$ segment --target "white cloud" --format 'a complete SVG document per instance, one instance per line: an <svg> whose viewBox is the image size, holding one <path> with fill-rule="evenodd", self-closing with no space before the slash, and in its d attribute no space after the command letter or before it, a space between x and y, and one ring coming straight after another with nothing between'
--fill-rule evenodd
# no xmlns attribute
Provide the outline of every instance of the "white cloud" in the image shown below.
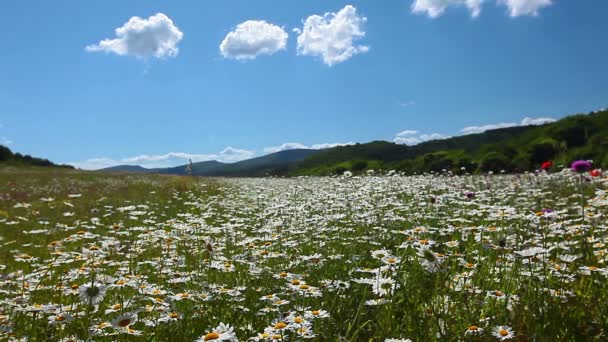
<svg viewBox="0 0 608 342"><path fill-rule="evenodd" d="M116 38L110 39L105 39L96 44L89 45L85 49L90 52L99 52L97 51L110 52L124 56L133 56L143 59L154 57L158 58L173 57L177 56L179 50L177 46L183 37L183 33L179 29L167 15L159 13L146 19L135 16L131 18L121 27L115 29Z"/></svg>
<svg viewBox="0 0 608 342"><path fill-rule="evenodd" d="M395 137L393 141L398 144L411 145L415 145L421 142L418 138L414 137Z"/></svg>
<svg viewBox="0 0 608 342"><path fill-rule="evenodd" d="M353 145L356 143L352 142L348 142L344 143L329 143L315 144L310 147L313 149L324 149L331 148L339 146L346 146Z"/></svg>
<svg viewBox="0 0 608 342"><path fill-rule="evenodd" d="M5 145L5 146L14 144L12 140L8 138L3 136L3 137L0 138L0 145Z"/></svg>
<svg viewBox="0 0 608 342"><path fill-rule="evenodd" d="M508 9L509 15L512 17L516 17L526 15L537 16L540 9L552 5L552 0L499 0L499 3L505 5Z"/></svg>
<svg viewBox="0 0 608 342"><path fill-rule="evenodd" d="M230 146L219 152L219 160L226 162L234 162L242 160L249 159L255 156L255 152L253 151L242 149L234 148Z"/></svg>
<svg viewBox="0 0 608 342"><path fill-rule="evenodd" d="M444 139L448 137L444 135L437 133L434 133L430 134L423 134L418 137L423 141L427 141L432 140Z"/></svg>
<svg viewBox="0 0 608 342"><path fill-rule="evenodd" d="M93 158L80 162L69 162L65 164L74 166L81 169L90 170L95 170L109 167L113 166L120 165L120 161L118 161L108 158Z"/></svg>
<svg viewBox="0 0 608 342"><path fill-rule="evenodd" d="M461 130L462 133L466 134L481 133L489 130L519 126L515 123L500 123L496 124L491 124L480 126L472 126L466 127Z"/></svg>
<svg viewBox="0 0 608 342"><path fill-rule="evenodd" d="M396 136L400 137L405 136L414 135L418 133L418 131L414 130L406 130L399 132Z"/></svg>
<svg viewBox="0 0 608 342"><path fill-rule="evenodd" d="M289 143L285 143L279 146L269 147L264 148L264 153L272 153L289 150L298 149L323 149L335 147L340 146L354 145L354 142L338 143L327 143L315 144L310 146L295 142L291 142Z"/></svg>
<svg viewBox="0 0 608 342"><path fill-rule="evenodd" d="M432 18L436 18L442 15L448 7L465 6L470 12L472 17L477 17L481 12L482 3L486 0L416 0L412 3L411 8L412 12L416 14L425 14Z"/></svg>
<svg viewBox="0 0 608 342"><path fill-rule="evenodd" d="M525 117L519 124L515 123L505 123L491 124L480 126L472 126L466 127L461 130L462 133L467 134L481 133L490 130L504 128L519 126L538 125L554 122L556 121L556 119L550 118L535 118Z"/></svg>
<svg viewBox="0 0 608 342"><path fill-rule="evenodd" d="M309 149L309 147L305 145L300 143L296 143L292 142L293 143L283 143L282 145L273 147L268 147L264 148L264 152L267 153L272 153L289 150L298 149Z"/></svg>
<svg viewBox="0 0 608 342"><path fill-rule="evenodd" d="M551 123L556 121L556 119L550 118L534 118L526 117L521 121L521 125L523 126L532 125L540 125L548 123Z"/></svg>
<svg viewBox="0 0 608 342"><path fill-rule="evenodd" d="M309 16L304 22L297 39L297 51L299 55L317 56L322 58L323 62L329 66L343 62L360 53L364 53L369 50L369 46L361 45L355 45L354 41L363 38L366 33L362 27L368 19L357 14L356 8L351 5L347 5L338 12L325 13L323 16L317 15Z"/></svg>
<svg viewBox="0 0 608 342"><path fill-rule="evenodd" d="M470 12L472 17L477 17L481 14L482 6L487 0L413 0L411 7L411 11L416 14L422 14L434 18L440 17L450 7L466 7ZM545 7L549 6L553 4L553 0L496 0L498 4L506 6L511 17L515 17L527 15L532 16L537 16L540 10Z"/></svg>
<svg viewBox="0 0 608 342"><path fill-rule="evenodd" d="M411 145L415 145L425 141L441 139L448 138L445 135L437 133L427 134L423 134L417 135L419 131L413 130L405 130L396 134L396 135L393 141L398 144Z"/></svg>
<svg viewBox="0 0 608 342"><path fill-rule="evenodd" d="M406 107L412 106L416 104L416 102L412 100L409 100L411 101L403 102L399 104L400 106L405 108Z"/></svg>
<svg viewBox="0 0 608 342"><path fill-rule="evenodd" d="M256 152L248 150L235 148L229 146L218 153L208 154L195 154L180 152L172 152L164 154L154 155L142 155L124 158L117 160L109 158L94 158L79 162L70 162L69 164L80 168L93 170L103 168L119 165L137 165L148 168L158 168L171 167L186 164L190 160L197 162L215 160L222 162L234 162L254 157Z"/></svg>
<svg viewBox="0 0 608 342"><path fill-rule="evenodd" d="M234 31L228 33L220 45L220 51L225 58L231 58L239 60L253 59L262 54L271 55L281 50L285 49L288 37L288 33L281 27L262 21L248 20L238 25Z"/></svg>

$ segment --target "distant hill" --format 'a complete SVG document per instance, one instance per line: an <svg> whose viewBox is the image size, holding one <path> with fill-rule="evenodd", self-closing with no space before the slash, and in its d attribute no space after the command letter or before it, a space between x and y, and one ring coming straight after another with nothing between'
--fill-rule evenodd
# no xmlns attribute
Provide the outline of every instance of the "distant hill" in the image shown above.
<svg viewBox="0 0 608 342"><path fill-rule="evenodd" d="M13 153L7 146L0 145L0 165L28 166L58 167L74 169L69 165L59 165L52 162L47 159L45 159L29 156L31 155L24 155L20 153Z"/></svg>
<svg viewBox="0 0 608 342"><path fill-rule="evenodd" d="M608 110L585 114L573 115L552 123L536 126L521 126L490 130L480 133L453 137L445 139L428 141L412 146L402 145L384 141L375 141L367 143L335 147L322 150L298 149L278 152L234 163L223 163L215 161L193 163L193 174L203 176L255 177L270 175L284 176L340 174L347 170L358 173L371 169L378 170L394 170L413 173L448 170L460 173L464 169L469 172L481 172L494 171L519 172L537 169L543 161L553 160L555 165L568 165L573 159L591 159L597 167L608 168ZM172 168L148 169L137 166L120 166L106 169L102 171L118 171L175 174L186 174L186 164Z"/></svg>
<svg viewBox="0 0 608 342"><path fill-rule="evenodd" d="M141 173L147 173L152 171L150 170L140 166L134 165L120 165L116 166L105 168L98 171L117 172L122 172Z"/></svg>
<svg viewBox="0 0 608 342"><path fill-rule="evenodd" d="M282 151L263 156L237 162L233 163L224 163L216 161L205 161L192 164L192 174L199 176L218 176L241 177L252 177L270 175L285 174L291 170L291 166L307 157L320 152L320 150L298 149ZM140 166L126 165L120 165L99 170L97 171L110 172L153 173L183 175L187 174L187 164L174 167L149 169Z"/></svg>

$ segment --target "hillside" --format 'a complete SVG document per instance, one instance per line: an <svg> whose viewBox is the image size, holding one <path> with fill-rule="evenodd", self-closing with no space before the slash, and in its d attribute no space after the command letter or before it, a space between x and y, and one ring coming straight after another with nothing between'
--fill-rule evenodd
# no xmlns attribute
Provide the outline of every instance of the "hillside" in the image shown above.
<svg viewBox="0 0 608 342"><path fill-rule="evenodd" d="M341 173L347 170L359 172L369 169L395 170L409 172L422 172L447 170L458 171L464 168L468 171L486 172L497 171L518 172L537 169L543 161L552 159L556 165L568 165L573 159L592 159L597 167L608 167L608 111L604 111L570 116L553 123L537 126L521 126L492 130L481 133L424 142L413 146L406 146L382 141L332 148L307 158L292 167L292 175L325 175Z"/></svg>
<svg viewBox="0 0 608 342"><path fill-rule="evenodd" d="M46 159L39 158L28 155L24 155L20 153L13 153L7 146L0 145L0 165L23 166L34 166L51 167L74 168L69 165L58 165Z"/></svg>

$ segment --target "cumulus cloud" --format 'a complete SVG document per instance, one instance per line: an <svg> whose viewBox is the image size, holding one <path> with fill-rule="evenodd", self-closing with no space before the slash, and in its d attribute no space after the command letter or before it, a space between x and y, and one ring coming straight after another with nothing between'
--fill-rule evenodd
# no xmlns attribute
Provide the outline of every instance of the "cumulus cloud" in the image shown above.
<svg viewBox="0 0 608 342"><path fill-rule="evenodd" d="M519 123L505 123L491 124L479 126L472 126L466 127L461 130L462 133L467 134L481 133L490 130L504 128L519 126L540 125L549 123L557 121L556 119L550 118L534 118L526 117Z"/></svg>
<svg viewBox="0 0 608 342"><path fill-rule="evenodd" d="M192 160L192 162L197 162L215 160L222 162L236 162L242 160L252 158L256 152L248 150L235 148L228 146L218 153L206 154L196 154L180 152L172 152L164 154L150 155L146 154L119 159L103 158L94 158L79 162L70 162L69 164L84 169L88 169L92 170L119 165L137 165L148 168L157 168L170 167L185 164Z"/></svg>
<svg viewBox="0 0 608 342"><path fill-rule="evenodd" d="M264 148L264 153L272 153L289 150L298 149L323 149L335 147L340 146L354 145L354 142L338 143L326 143L316 144L309 146L301 143L293 142L288 142L290 143L285 143L279 146L269 147Z"/></svg>
<svg viewBox="0 0 608 342"><path fill-rule="evenodd" d="M442 15L448 7L452 7L465 6L470 12L472 17L477 17L481 12L482 3L486 0L416 0L412 3L411 8L412 12L416 14L425 14L432 18L436 18Z"/></svg>
<svg viewBox="0 0 608 342"><path fill-rule="evenodd" d="M510 17L516 17L526 15L533 16L537 16L540 9L552 5L552 0L499 0L499 2L507 7Z"/></svg>
<svg viewBox="0 0 608 342"><path fill-rule="evenodd" d="M481 14L482 6L488 0L413 0L411 7L411 11L416 14L426 15L431 18L436 18L441 16L450 7L466 7L469 11L472 17L477 17ZM496 0L498 4L506 6L511 17L527 16L537 16L540 10L545 7L549 6L553 4L553 0Z"/></svg>
<svg viewBox="0 0 608 342"><path fill-rule="evenodd" d="M230 58L240 60L253 59L260 55L271 55L281 50L285 49L288 37L288 33L281 27L263 21L248 20L238 25L234 31L228 33L220 45L220 52L226 58Z"/></svg>
<svg viewBox="0 0 608 342"><path fill-rule="evenodd" d="M396 134L394 140L392 141L398 144L411 145L415 145L425 141L441 139L447 138L447 136L438 133L426 134L419 134L418 136L418 131L414 130L405 130Z"/></svg>
<svg viewBox="0 0 608 342"><path fill-rule="evenodd" d="M177 44L183 39L183 34L168 16L162 13L158 13L145 19L135 16L131 18L122 26L115 30L116 37L101 40L99 43L86 46L86 51L93 52L101 52L114 53L123 56L132 56L143 59L147 59L152 57L161 58L176 57L179 51Z"/></svg>
<svg viewBox="0 0 608 342"><path fill-rule="evenodd" d="M226 162L234 162L242 160L249 159L255 156L255 152L250 150L234 148L230 146L219 152L219 160Z"/></svg>
<svg viewBox="0 0 608 342"><path fill-rule="evenodd" d="M331 66L345 61L357 54L364 53L369 50L369 46L361 45L356 45L355 41L364 37L366 33L363 27L368 18L357 14L356 8L349 4L336 13L334 12L326 13L322 16L318 15L311 15L304 21L303 28L294 31L299 33L297 40L297 54L320 57L326 65Z"/></svg>

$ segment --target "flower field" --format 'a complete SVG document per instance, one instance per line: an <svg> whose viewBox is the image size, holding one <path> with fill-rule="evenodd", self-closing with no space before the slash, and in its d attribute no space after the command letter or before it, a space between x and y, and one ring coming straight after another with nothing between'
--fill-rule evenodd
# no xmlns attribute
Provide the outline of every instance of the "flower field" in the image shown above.
<svg viewBox="0 0 608 342"><path fill-rule="evenodd" d="M597 173L593 176L571 171L515 175L440 175L402 176L397 174L317 178L204 179L153 175L113 175L88 172L5 169L0 170L0 339L14 341L355 341L498 341L572 341L608 339L607 194L608 179Z"/></svg>

